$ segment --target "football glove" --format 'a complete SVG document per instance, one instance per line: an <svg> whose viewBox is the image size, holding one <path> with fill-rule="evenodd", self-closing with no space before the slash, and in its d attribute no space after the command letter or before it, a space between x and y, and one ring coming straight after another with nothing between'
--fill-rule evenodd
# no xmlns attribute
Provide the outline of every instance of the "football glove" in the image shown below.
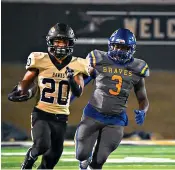
<svg viewBox="0 0 175 170"><path fill-rule="evenodd" d="M144 110L134 110L135 114L135 120L138 125L142 125L145 119L146 114Z"/></svg>
<svg viewBox="0 0 175 170"><path fill-rule="evenodd" d="M18 85L16 85L12 91L12 92L8 94L8 100L15 102L21 102L26 101L31 98L31 96L32 94L31 95L32 91L30 94L30 91L27 92L29 93L21 95L21 90L18 90Z"/></svg>
<svg viewBox="0 0 175 170"><path fill-rule="evenodd" d="M65 72L67 76L69 85L70 85L71 90L73 95L77 97L81 97L80 96L82 93L82 87L79 85L77 83L74 79L74 70L73 70L68 67L66 67L66 72Z"/></svg>
<svg viewBox="0 0 175 170"><path fill-rule="evenodd" d="M66 72L65 72L67 76L68 79L70 79L74 77L74 70L73 70L68 67L66 67Z"/></svg>

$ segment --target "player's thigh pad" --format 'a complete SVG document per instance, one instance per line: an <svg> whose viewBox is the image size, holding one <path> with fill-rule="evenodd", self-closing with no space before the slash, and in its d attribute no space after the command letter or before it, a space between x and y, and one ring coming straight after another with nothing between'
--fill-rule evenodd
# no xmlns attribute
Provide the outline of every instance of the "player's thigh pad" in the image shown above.
<svg viewBox="0 0 175 170"><path fill-rule="evenodd" d="M109 126L105 126L100 132L98 136L98 138L93 154L92 164L92 168L96 168L98 167L100 168L106 161L111 152L112 152L117 148L121 141L123 136L124 127L123 126L113 125L107 125ZM97 166L94 166L95 165Z"/></svg>
<svg viewBox="0 0 175 170"><path fill-rule="evenodd" d="M51 144L51 130L49 125L47 121L45 120L40 119L38 115L36 114L32 114L32 127L31 131L32 139L34 143L32 148L32 153L35 152L37 154L42 154L44 153L50 148Z"/></svg>
<svg viewBox="0 0 175 170"><path fill-rule="evenodd" d="M52 122L51 129L51 145L52 145L51 147L54 152L59 152L57 151L63 150L63 146L64 138L66 133L67 123L65 122Z"/></svg>
<svg viewBox="0 0 175 170"><path fill-rule="evenodd" d="M76 131L75 137L76 157L78 160L82 161L87 159L91 156L92 150L98 135L98 132L100 128L102 125L93 119L86 116L84 116L81 121Z"/></svg>

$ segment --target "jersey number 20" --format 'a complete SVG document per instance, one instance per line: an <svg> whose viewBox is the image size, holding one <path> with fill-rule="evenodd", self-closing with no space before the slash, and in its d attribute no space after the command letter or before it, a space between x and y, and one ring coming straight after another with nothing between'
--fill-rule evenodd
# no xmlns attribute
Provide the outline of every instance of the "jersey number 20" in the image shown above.
<svg viewBox="0 0 175 170"><path fill-rule="evenodd" d="M58 92L58 96L57 103L61 105L66 105L67 103L69 93L70 89L70 87L68 83L68 81L63 80L59 82ZM47 97L45 96L47 92L48 93L54 93L56 89L55 88L55 81L54 79L44 78L42 81L43 84L50 83L51 87L49 88L44 88L42 92L41 101L43 101L49 103L53 103L54 101L54 97Z"/></svg>
<svg viewBox="0 0 175 170"><path fill-rule="evenodd" d="M117 75L113 75L112 78L112 80L118 80L118 83L116 85L116 90L115 91L111 89L109 91L110 94L114 95L118 95L120 93L122 84L122 77Z"/></svg>

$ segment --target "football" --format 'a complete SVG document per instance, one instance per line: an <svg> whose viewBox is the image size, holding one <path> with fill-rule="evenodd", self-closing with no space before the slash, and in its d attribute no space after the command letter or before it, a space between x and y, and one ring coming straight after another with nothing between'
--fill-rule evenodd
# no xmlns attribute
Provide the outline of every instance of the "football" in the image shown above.
<svg viewBox="0 0 175 170"><path fill-rule="evenodd" d="M22 94L27 94L28 92L33 94L37 94L36 93L38 87L37 83L33 82L30 84L28 84L28 81L23 81L19 83L17 87L18 91L22 91L21 95Z"/></svg>

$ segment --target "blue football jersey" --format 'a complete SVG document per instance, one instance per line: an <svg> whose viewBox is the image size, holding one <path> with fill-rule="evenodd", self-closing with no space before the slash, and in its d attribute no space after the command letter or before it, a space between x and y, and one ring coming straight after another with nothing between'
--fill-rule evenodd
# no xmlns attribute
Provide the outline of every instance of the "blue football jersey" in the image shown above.
<svg viewBox="0 0 175 170"><path fill-rule="evenodd" d="M135 84L142 78L140 77L145 77L149 76L149 69L147 63L143 60L135 58L134 59L129 65L119 65L115 64L112 60L108 58L107 52L97 50L93 50L88 54L88 58L90 61L91 66L96 70L96 72L95 87L91 98L89 102L92 106L100 112L111 115L112 114L119 114L127 107L127 103L130 92L134 85Z"/></svg>

